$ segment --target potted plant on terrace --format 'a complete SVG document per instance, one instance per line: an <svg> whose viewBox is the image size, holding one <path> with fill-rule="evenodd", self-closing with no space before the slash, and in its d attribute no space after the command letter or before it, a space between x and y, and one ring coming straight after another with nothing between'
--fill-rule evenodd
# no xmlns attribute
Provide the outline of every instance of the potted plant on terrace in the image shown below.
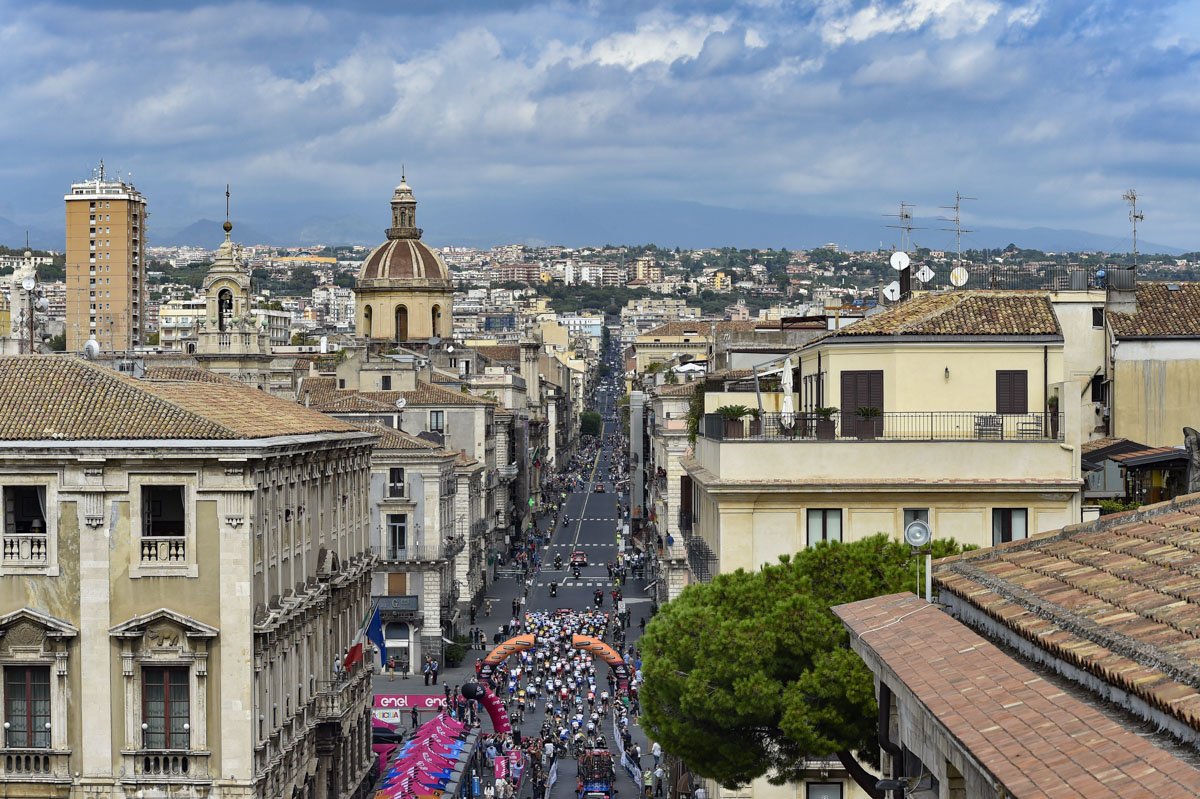
<svg viewBox="0 0 1200 799"><path fill-rule="evenodd" d="M1059 395L1056 393L1050 395L1047 399L1048 416L1049 422L1050 435L1052 439L1058 439L1060 417L1059 416Z"/></svg>
<svg viewBox="0 0 1200 799"><path fill-rule="evenodd" d="M751 409L743 405L727 405L716 408L716 413L722 417L724 421L723 437L727 439L744 438L745 432L743 418L751 413Z"/></svg>
<svg viewBox="0 0 1200 799"><path fill-rule="evenodd" d="M876 437L878 420L881 416L881 410L875 407L860 407L856 410L857 432L857 437L861 440L874 440Z"/></svg>
<svg viewBox="0 0 1200 799"><path fill-rule="evenodd" d="M760 436L762 433L762 428L761 411L756 408L748 408L748 415L750 416L749 431L749 436Z"/></svg>
<svg viewBox="0 0 1200 799"><path fill-rule="evenodd" d="M816 439L823 441L831 441L835 439L836 435L835 423L832 417L837 411L836 407L828 406L815 408L815 412L817 416L816 427Z"/></svg>

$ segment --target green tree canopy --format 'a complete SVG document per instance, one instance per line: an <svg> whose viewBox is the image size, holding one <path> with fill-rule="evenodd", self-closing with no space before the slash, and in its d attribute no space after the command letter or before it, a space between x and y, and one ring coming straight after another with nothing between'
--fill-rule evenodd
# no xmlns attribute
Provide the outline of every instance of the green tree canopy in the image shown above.
<svg viewBox="0 0 1200 799"><path fill-rule="evenodd" d="M580 418L581 426L580 431L582 435L600 436L602 429L602 420L599 413L591 411L586 411L581 414Z"/></svg>
<svg viewBox="0 0 1200 799"><path fill-rule="evenodd" d="M683 759L693 770L731 789L765 775L778 784L800 780L806 757L823 758L835 754L866 792L875 797L874 777L864 770L854 755L875 761L876 708L873 677L861 659L848 648L848 635L829 607L914 587L919 559L912 557L908 546L882 534L852 543L822 543L754 572L739 571L718 575L709 583L692 584L654 618L641 641L645 682L641 692L645 727L650 737ZM935 558L961 551L953 540L934 541Z"/></svg>

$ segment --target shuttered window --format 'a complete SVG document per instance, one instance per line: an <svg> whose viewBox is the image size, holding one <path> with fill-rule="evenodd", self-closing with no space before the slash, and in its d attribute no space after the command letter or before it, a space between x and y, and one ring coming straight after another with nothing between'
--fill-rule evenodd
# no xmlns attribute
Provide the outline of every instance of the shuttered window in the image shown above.
<svg viewBox="0 0 1200 799"><path fill-rule="evenodd" d="M881 413L885 410L883 391L883 370L859 370L857 371L844 371L840 373L841 391L841 419L843 427L843 435L853 435L856 430L857 412L859 407L869 407L878 408ZM875 418L877 436L883 431L883 416Z"/></svg>
<svg viewBox="0 0 1200 799"><path fill-rule="evenodd" d="M996 370L996 412L1000 414L1028 414L1028 395L1027 372L1023 370Z"/></svg>

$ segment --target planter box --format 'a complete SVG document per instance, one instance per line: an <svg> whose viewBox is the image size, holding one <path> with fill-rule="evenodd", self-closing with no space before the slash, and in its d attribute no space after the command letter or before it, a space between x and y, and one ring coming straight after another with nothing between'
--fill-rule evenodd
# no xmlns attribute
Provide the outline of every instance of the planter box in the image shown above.
<svg viewBox="0 0 1200 799"><path fill-rule="evenodd" d="M749 423L749 436L760 436L762 433L762 422L761 418L752 418Z"/></svg>
<svg viewBox="0 0 1200 799"><path fill-rule="evenodd" d="M726 419L724 422L724 439L738 439L745 437L745 428L744 423L741 419L733 420Z"/></svg>
<svg viewBox="0 0 1200 799"><path fill-rule="evenodd" d="M876 436L878 418L856 417L857 429L857 437L861 440L875 440Z"/></svg>
<svg viewBox="0 0 1200 799"><path fill-rule="evenodd" d="M826 441L833 441L836 437L836 422L832 419L818 419L816 422L816 436L817 440Z"/></svg>

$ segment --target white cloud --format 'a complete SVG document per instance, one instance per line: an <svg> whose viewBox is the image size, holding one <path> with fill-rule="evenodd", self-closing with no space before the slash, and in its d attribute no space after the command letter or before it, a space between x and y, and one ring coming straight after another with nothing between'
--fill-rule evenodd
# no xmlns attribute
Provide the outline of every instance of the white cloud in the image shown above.
<svg viewBox="0 0 1200 799"><path fill-rule="evenodd" d="M825 21L822 32L824 39L835 46L848 42L859 42L879 36L915 31L928 25L937 38L951 38L979 31L999 10L999 5L991 0L905 0L897 5L879 0L873 0L870 4L850 14L841 13L829 16Z"/></svg>
<svg viewBox="0 0 1200 799"><path fill-rule="evenodd" d="M729 21L720 17L698 16L682 20L668 19L652 19L639 24L633 31L616 33L605 37L588 48L585 60L604 65L617 65L631 70L655 62L669 64L681 58L694 58L700 53L708 36L712 33L722 33L729 29Z"/></svg>

